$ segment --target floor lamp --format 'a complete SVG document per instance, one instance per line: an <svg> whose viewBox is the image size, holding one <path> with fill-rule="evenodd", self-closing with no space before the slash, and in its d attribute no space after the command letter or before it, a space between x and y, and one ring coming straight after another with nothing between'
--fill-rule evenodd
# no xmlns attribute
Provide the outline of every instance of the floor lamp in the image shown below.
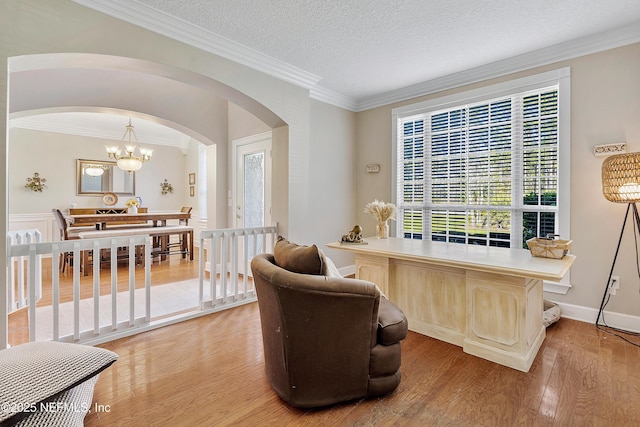
<svg viewBox="0 0 640 427"><path fill-rule="evenodd" d="M634 235L640 232L640 217L636 203L640 201L640 152L609 156L603 163L602 168L602 183L603 193L606 199L615 203L626 203L627 207L625 215L611 268L606 284L602 300L596 321L596 326L600 326L600 317L604 322L603 312L608 292L616 261L620 248L622 239L630 211L632 214L632 224L634 224Z"/></svg>

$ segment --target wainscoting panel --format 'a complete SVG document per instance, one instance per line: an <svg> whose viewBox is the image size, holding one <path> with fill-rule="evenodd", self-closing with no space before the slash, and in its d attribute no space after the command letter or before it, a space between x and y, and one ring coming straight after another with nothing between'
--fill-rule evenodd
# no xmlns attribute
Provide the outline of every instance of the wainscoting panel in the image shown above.
<svg viewBox="0 0 640 427"><path fill-rule="evenodd" d="M48 212L46 213L24 214L9 214L9 231L27 230L36 229L41 233L43 242L59 241L59 231L54 217L52 213Z"/></svg>

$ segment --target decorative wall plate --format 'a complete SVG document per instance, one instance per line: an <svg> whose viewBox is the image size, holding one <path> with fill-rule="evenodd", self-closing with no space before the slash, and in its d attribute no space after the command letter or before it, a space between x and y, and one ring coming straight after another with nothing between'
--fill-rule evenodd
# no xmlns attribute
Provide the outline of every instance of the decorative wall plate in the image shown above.
<svg viewBox="0 0 640 427"><path fill-rule="evenodd" d="M102 199L105 205L109 206L113 206L117 203L118 199L117 195L113 193L105 193Z"/></svg>

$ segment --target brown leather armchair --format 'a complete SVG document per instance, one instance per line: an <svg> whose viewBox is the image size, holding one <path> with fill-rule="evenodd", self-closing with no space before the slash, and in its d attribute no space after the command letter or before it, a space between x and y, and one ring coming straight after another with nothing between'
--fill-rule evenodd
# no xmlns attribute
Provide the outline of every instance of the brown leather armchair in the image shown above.
<svg viewBox="0 0 640 427"><path fill-rule="evenodd" d="M283 400L296 407L317 407L358 398L378 396L394 391L400 382L401 342L407 335L407 320L403 312L381 295L379 290L373 283L361 280L291 272L277 266L273 255L261 254L253 258L251 264L260 310L266 372L271 386Z"/></svg>

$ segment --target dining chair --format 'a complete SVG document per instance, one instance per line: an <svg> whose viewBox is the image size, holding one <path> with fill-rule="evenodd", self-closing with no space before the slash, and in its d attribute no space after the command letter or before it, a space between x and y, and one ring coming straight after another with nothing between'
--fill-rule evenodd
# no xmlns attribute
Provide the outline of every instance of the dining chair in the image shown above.
<svg viewBox="0 0 640 427"><path fill-rule="evenodd" d="M180 235L177 243L170 243L170 237L166 237L166 241L165 243L167 250L171 250L172 247L178 246L182 249L186 247L185 235ZM182 213L191 213L192 210L192 206L183 206L180 211ZM188 225L188 220L180 219L179 222L180 225Z"/></svg>
<svg viewBox="0 0 640 427"><path fill-rule="evenodd" d="M67 220L63 213L58 209L52 209L52 212L56 220L60 233L60 240L62 241L78 239L76 235L69 232ZM59 261L59 268L64 274L67 264L72 265L73 254L69 252L64 252L60 254Z"/></svg>

